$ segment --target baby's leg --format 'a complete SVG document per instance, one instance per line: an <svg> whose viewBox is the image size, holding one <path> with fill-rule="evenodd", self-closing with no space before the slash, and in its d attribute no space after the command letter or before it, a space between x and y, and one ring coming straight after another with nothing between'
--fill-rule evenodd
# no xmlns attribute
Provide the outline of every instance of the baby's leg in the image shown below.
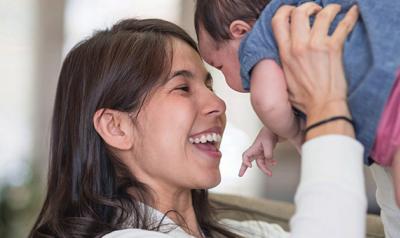
<svg viewBox="0 0 400 238"><path fill-rule="evenodd" d="M396 202L398 207L400 208L400 147L395 154L392 164L392 172L394 188Z"/></svg>

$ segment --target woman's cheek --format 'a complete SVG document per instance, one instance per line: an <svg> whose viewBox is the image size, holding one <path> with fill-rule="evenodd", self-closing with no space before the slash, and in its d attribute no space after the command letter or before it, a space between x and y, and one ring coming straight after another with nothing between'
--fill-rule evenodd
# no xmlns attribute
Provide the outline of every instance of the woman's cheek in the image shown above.
<svg viewBox="0 0 400 238"><path fill-rule="evenodd" d="M175 121L176 126L180 127L181 128L191 129L196 118L197 112L196 108L197 108L195 103L194 102L193 104L191 100L183 100L179 102L176 102L175 106L176 110L173 111L173 117L175 118L176 122Z"/></svg>

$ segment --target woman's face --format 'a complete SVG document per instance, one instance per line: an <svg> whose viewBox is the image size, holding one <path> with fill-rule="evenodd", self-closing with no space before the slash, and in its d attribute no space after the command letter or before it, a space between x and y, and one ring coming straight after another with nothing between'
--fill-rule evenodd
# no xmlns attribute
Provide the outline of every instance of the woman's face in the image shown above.
<svg viewBox="0 0 400 238"><path fill-rule="evenodd" d="M210 188L216 186L220 181L219 165L221 156L219 149L221 136L224 130L226 121L225 114L225 103L211 91L211 77L205 68L199 54L181 40L173 39L173 55L172 66L168 82L154 91L146 101L139 114L135 126L136 142L133 150L134 158L130 168L137 178L154 189L161 186L169 188L180 188L187 189Z"/></svg>

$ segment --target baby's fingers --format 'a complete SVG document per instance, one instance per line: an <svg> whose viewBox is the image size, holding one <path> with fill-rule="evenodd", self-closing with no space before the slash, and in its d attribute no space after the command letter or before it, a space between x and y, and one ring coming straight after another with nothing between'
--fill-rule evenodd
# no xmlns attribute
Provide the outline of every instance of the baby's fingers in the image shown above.
<svg viewBox="0 0 400 238"><path fill-rule="evenodd" d="M243 162L239 171L239 177L242 177L245 173L248 167L248 166Z"/></svg>
<svg viewBox="0 0 400 238"><path fill-rule="evenodd" d="M269 165L274 166L278 163L277 162L275 159L266 159L266 161Z"/></svg>
<svg viewBox="0 0 400 238"><path fill-rule="evenodd" d="M252 166L251 162L256 159L256 157L261 155L262 153L262 151L260 151L259 147L253 144L253 145L248 148L242 155L242 162L246 165L251 168Z"/></svg>
<svg viewBox="0 0 400 238"><path fill-rule="evenodd" d="M252 168L252 161L255 159L254 156L253 157L250 153L246 153L246 151L242 156L242 163L246 165L248 167Z"/></svg>
<svg viewBox="0 0 400 238"><path fill-rule="evenodd" d="M270 168L271 167L277 164L276 160L272 159L271 159L260 158L256 160L257 165L261 170L263 172L269 176L272 176L272 172Z"/></svg>
<svg viewBox="0 0 400 238"><path fill-rule="evenodd" d="M254 156L250 156L248 152L246 151L247 152L243 153L242 160L241 169L240 167L239 173L239 177L242 177L246 171L247 169L252 167L252 161L255 159Z"/></svg>
<svg viewBox="0 0 400 238"><path fill-rule="evenodd" d="M257 160L256 161L257 165L261 170L263 172L267 175L270 176L272 176L272 172L268 167L266 164L265 160L261 159Z"/></svg>

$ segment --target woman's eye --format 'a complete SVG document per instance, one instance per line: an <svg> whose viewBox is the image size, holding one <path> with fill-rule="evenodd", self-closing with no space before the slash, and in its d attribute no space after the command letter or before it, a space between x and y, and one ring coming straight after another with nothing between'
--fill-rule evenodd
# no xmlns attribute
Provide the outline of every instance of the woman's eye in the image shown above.
<svg viewBox="0 0 400 238"><path fill-rule="evenodd" d="M183 85L178 87L175 89L184 91L186 92L189 92L189 86Z"/></svg>

